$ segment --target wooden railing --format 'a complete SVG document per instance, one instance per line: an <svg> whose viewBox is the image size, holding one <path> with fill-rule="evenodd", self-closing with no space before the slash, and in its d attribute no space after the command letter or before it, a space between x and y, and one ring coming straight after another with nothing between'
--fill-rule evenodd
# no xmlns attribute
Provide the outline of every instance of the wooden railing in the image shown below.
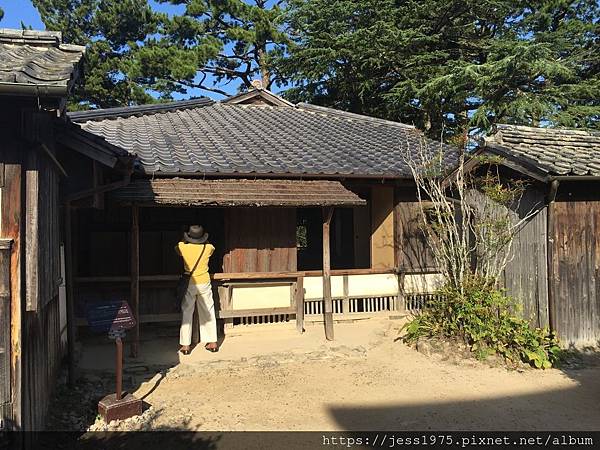
<svg viewBox="0 0 600 450"><path fill-rule="evenodd" d="M211 280L216 281L247 280L261 280L294 279L299 277L322 276L323 270L311 270L309 271L271 272L222 273L217 273L211 274ZM76 283L128 283L132 278L128 275L123 276L87 276L74 278ZM399 273L395 268L390 269L345 269L331 270L331 276L374 274L380 274ZM140 275L139 282L174 282L179 279L179 275Z"/></svg>

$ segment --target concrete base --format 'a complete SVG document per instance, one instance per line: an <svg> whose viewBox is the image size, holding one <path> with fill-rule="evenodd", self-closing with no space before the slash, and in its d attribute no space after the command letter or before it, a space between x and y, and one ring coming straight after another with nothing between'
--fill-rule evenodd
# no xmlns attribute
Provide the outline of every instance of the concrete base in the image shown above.
<svg viewBox="0 0 600 450"><path fill-rule="evenodd" d="M142 400L138 399L131 394L127 394L120 400L116 400L116 394L109 394L101 400L98 405L98 411L104 421L108 423L113 420L121 420L142 414Z"/></svg>

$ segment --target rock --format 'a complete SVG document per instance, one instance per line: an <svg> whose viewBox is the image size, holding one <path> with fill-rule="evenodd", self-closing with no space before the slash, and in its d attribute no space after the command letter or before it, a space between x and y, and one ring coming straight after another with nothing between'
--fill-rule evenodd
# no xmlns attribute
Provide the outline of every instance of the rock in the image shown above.
<svg viewBox="0 0 600 450"><path fill-rule="evenodd" d="M431 355L433 351L432 345L427 341L423 340L419 340L416 344L416 350L420 353L426 356L431 356Z"/></svg>

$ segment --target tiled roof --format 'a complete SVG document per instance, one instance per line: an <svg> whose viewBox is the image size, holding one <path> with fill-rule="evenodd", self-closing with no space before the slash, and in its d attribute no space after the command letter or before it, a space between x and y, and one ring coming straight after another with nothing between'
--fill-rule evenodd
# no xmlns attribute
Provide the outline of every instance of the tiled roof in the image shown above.
<svg viewBox="0 0 600 450"><path fill-rule="evenodd" d="M114 191L110 195L117 200L123 202L132 202L142 205L216 206L355 206L364 205L365 201L336 181L326 180L311 181L301 180L281 180L213 179L209 180L172 178L138 180Z"/></svg>
<svg viewBox="0 0 600 450"><path fill-rule="evenodd" d="M70 114L70 118L87 131L102 137L112 144L123 148L138 157L139 169L147 173L161 175L211 174L218 175L251 174L263 175L278 174L337 176L373 176L407 178L412 176L404 160L408 152L415 152L422 144L431 152L445 151L445 164L450 168L457 162L457 155L454 149L423 137L422 133L413 127L407 125L305 104L276 106L230 103L204 103L193 106L183 103L181 108L177 108L177 102L164 106L162 110L148 110L132 115L121 111L109 110Z"/></svg>
<svg viewBox="0 0 600 450"><path fill-rule="evenodd" d="M510 125L498 125L496 133L485 141L486 147L493 151L495 150L507 156L523 160L551 175L600 176L600 133L589 131L570 129L560 129L540 128Z"/></svg>
<svg viewBox="0 0 600 450"><path fill-rule="evenodd" d="M0 29L0 84L17 84L52 89L51 93L57 93L64 90L65 95L69 86L74 77L75 67L83 55L85 47L62 44L61 33L57 32L24 30ZM42 95L50 91L39 90Z"/></svg>

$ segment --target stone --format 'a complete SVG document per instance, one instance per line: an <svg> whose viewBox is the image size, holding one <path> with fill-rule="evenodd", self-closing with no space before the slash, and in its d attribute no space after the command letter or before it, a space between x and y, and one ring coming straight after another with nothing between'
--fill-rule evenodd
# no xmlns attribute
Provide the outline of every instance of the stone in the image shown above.
<svg viewBox="0 0 600 450"><path fill-rule="evenodd" d="M416 350L420 353L426 356L431 356L433 349L430 343L424 340L418 340L416 344Z"/></svg>

